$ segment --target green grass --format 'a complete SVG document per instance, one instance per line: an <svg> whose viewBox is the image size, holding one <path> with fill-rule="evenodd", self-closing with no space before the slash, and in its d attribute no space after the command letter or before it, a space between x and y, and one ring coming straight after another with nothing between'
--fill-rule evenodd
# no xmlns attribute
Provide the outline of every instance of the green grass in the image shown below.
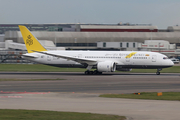
<svg viewBox="0 0 180 120"><path fill-rule="evenodd" d="M180 73L180 66L173 66L173 67L161 69L163 70L159 72L164 73ZM136 73L156 73L157 69L131 69L133 70L129 72Z"/></svg>
<svg viewBox="0 0 180 120"><path fill-rule="evenodd" d="M14 72L82 72L86 71L86 69L80 68L62 68L50 66L39 64L0 64L0 71L2 71L7 72L5 71L11 72L9 71ZM162 73L180 73L180 66L174 66L172 67L163 69L161 72ZM156 73L157 70L155 69L131 69L133 70L128 73ZM121 71L116 71L119 72L123 72Z"/></svg>
<svg viewBox="0 0 180 120"><path fill-rule="evenodd" d="M0 108L0 120L125 120L125 117L121 116L113 115L93 114L89 113L81 113L69 112L65 112L47 111L29 110L7 110L9 109L2 110Z"/></svg>
<svg viewBox="0 0 180 120"><path fill-rule="evenodd" d="M85 69L77 68L62 68L50 66L39 64L0 64L0 71L5 71L20 72L75 72L73 71L80 72L85 71Z"/></svg>
<svg viewBox="0 0 180 120"><path fill-rule="evenodd" d="M0 79L0 83L2 81L40 81L53 80L66 80L64 79L56 78L58 79Z"/></svg>
<svg viewBox="0 0 180 120"><path fill-rule="evenodd" d="M155 92L144 92L140 93L140 95L134 94L135 93L131 94L105 94L98 96L100 97L115 98L121 98L136 99L144 99L159 100L176 100L180 101L180 92L165 92L161 93L164 95L160 96L157 96L157 93Z"/></svg>

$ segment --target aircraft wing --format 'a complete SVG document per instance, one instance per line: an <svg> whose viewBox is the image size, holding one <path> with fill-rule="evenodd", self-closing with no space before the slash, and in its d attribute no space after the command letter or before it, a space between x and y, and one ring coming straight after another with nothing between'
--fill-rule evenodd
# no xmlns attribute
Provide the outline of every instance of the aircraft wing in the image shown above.
<svg viewBox="0 0 180 120"><path fill-rule="evenodd" d="M75 61L81 63L85 63L94 65L95 64L99 61L92 59L81 58L70 56L58 54L48 52L48 51L41 52L37 51L33 51L36 52L43 54L50 55L51 56L63 58L69 60Z"/></svg>

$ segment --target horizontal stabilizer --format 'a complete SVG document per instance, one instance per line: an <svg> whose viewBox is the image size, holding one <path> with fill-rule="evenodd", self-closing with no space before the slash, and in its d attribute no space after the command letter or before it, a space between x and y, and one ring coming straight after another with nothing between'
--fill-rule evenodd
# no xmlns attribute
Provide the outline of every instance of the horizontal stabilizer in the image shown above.
<svg viewBox="0 0 180 120"><path fill-rule="evenodd" d="M32 58L37 58L38 56L30 54L24 54L21 56Z"/></svg>

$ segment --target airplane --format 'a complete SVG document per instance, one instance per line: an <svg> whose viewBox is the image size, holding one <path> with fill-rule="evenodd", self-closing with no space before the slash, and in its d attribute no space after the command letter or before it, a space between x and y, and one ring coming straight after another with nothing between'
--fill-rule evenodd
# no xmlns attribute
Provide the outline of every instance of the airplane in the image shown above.
<svg viewBox="0 0 180 120"><path fill-rule="evenodd" d="M145 51L87 51L59 50L48 50L43 47L38 40L25 26L19 25L19 28L21 32L28 53L22 55L24 59L26 59L34 62L52 66L61 67L82 68L86 68L85 74L102 74L102 72L113 72L117 70L118 71L131 71L133 67L134 68L143 69L157 69L156 75L160 75L162 68L172 67L174 64L167 56L160 53L151 52ZM92 71L91 68L95 68L97 70Z"/></svg>

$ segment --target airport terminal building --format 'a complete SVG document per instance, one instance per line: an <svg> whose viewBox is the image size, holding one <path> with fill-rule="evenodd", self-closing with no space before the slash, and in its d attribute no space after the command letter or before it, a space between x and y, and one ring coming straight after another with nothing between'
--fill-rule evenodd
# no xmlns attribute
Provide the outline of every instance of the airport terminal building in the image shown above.
<svg viewBox="0 0 180 120"><path fill-rule="evenodd" d="M178 48L180 45L180 26L171 26L164 30L160 30L156 27L158 26L146 25L139 25L119 24L115 25L97 24L25 24L34 35L40 40L49 40L54 42L57 46L66 47L66 49L97 49L97 42L137 42L144 43L144 40L165 40L170 42L168 43L175 44ZM7 40L12 40L15 42L19 43L23 43L23 40L20 32L19 31L18 25L17 25L11 24L13 25L0 25L0 31L2 35L4 32L4 41ZM119 49L121 49L120 46Z"/></svg>

